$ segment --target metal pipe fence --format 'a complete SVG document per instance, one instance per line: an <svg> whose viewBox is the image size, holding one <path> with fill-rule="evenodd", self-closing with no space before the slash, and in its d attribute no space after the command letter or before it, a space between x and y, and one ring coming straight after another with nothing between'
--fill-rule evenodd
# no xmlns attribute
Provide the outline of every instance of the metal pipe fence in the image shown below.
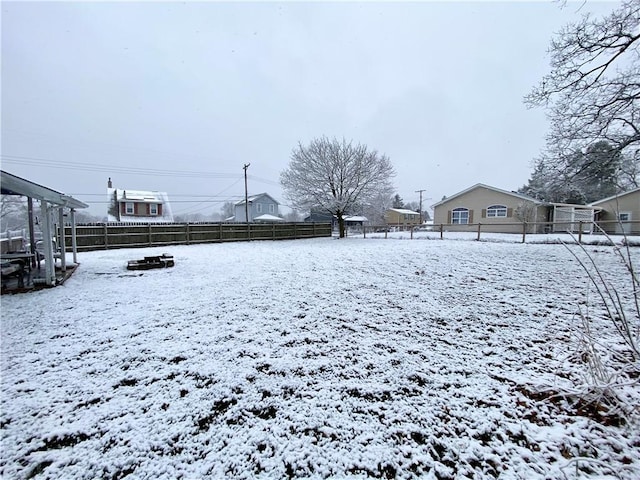
<svg viewBox="0 0 640 480"><path fill-rule="evenodd" d="M543 236L548 235L573 233L578 242L582 242L583 235L619 235L640 236L640 221L600 221L596 222L576 221L574 222L515 222L493 223L450 224L415 225L372 225L360 227L356 230L350 230L351 236L358 235L388 238L388 234L394 232L408 232L411 240L419 233L426 232L428 237L444 239L460 232L472 233L478 242L488 234L509 234L516 235L520 238L522 243L526 242L527 237L531 235Z"/></svg>

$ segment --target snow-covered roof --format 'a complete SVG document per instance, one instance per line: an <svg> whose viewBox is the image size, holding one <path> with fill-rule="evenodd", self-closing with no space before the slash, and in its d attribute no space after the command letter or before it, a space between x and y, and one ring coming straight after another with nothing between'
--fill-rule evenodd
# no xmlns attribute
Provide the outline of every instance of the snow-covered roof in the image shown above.
<svg viewBox="0 0 640 480"><path fill-rule="evenodd" d="M478 183L466 189L444 199L430 206L433 208L450 201L458 197L478 188L483 188L495 191L496 192L509 195L528 201L538 204L543 204L538 200L533 198L522 194L511 191L504 190L484 184Z"/></svg>
<svg viewBox="0 0 640 480"><path fill-rule="evenodd" d="M344 217L344 220L350 222L364 222L368 221L367 217L363 216L348 216Z"/></svg>
<svg viewBox="0 0 640 480"><path fill-rule="evenodd" d="M166 192L119 189L112 189L116 194L117 202L128 202L159 203L163 203L168 197Z"/></svg>
<svg viewBox="0 0 640 480"><path fill-rule="evenodd" d="M282 221L281 222L285 221L283 218L276 216L268 214L264 214L253 218L254 221L276 222Z"/></svg>
<svg viewBox="0 0 640 480"><path fill-rule="evenodd" d="M412 210L399 208L392 208L388 210L390 210L401 214L412 215L420 215L420 213Z"/></svg>

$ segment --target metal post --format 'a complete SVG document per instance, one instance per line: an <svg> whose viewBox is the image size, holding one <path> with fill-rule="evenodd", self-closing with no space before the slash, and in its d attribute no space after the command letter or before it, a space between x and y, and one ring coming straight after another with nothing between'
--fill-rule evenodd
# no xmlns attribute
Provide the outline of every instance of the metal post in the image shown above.
<svg viewBox="0 0 640 480"><path fill-rule="evenodd" d="M36 263L36 251L35 236L34 227L33 204L33 200L32 196L27 198L28 210L29 238L30 246L29 252L32 256L31 261L31 267L35 269Z"/></svg>
<svg viewBox="0 0 640 480"><path fill-rule="evenodd" d="M481 223L478 223L477 234L477 241L480 241L481 231Z"/></svg>
<svg viewBox="0 0 640 480"><path fill-rule="evenodd" d="M59 229L59 248L61 263L61 271L66 273L66 239L65 234L64 215L64 211L63 207L58 207Z"/></svg>
<svg viewBox="0 0 640 480"><path fill-rule="evenodd" d="M249 240L251 239L250 228L250 222L248 214L248 193L247 174L247 170L250 165L250 162L249 164L245 164L243 167L244 172L245 194L245 218L247 226L247 239Z"/></svg>
<svg viewBox="0 0 640 480"><path fill-rule="evenodd" d="M41 213L43 217L42 221L43 239L43 245L45 257L45 285L52 286L55 282L55 267L53 251L53 244L51 224L51 208L46 200L41 200Z"/></svg>
<svg viewBox="0 0 640 480"><path fill-rule="evenodd" d="M70 209L71 229L72 250L73 258L73 263L76 264L78 263L77 258L77 234L75 218L75 209Z"/></svg>
<svg viewBox="0 0 640 480"><path fill-rule="evenodd" d="M522 239L522 243L525 243L526 239L526 236L527 222L523 222Z"/></svg>

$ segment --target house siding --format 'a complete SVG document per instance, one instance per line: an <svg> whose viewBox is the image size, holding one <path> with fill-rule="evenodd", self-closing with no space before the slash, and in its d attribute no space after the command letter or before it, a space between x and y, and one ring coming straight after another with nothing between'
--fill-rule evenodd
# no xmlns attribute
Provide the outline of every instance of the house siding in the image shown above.
<svg viewBox="0 0 640 480"><path fill-rule="evenodd" d="M416 212L411 214L407 214L393 210L388 210L385 214L385 220L388 225L420 225L420 214ZM409 218L405 218L405 215L409 215Z"/></svg>
<svg viewBox="0 0 640 480"><path fill-rule="evenodd" d="M625 232L630 234L639 235L640 233L640 190L636 190L620 195L616 198L612 198L595 202L591 204L602 209L598 215L598 221L602 221L601 226L608 234L619 234L623 233L622 226L612 222L617 222L619 213L630 213L630 222L639 222L639 223L634 223L624 226Z"/></svg>
<svg viewBox="0 0 640 480"><path fill-rule="evenodd" d="M266 214L277 216L279 215L278 202L276 201L267 194L262 194L250 198L248 208L249 221L253 221L254 218L261 215ZM235 222L246 222L245 206L245 202L242 201L235 204Z"/></svg>
<svg viewBox="0 0 640 480"><path fill-rule="evenodd" d="M522 233L521 220L515 216L516 209L527 200L520 197L481 186L479 186L464 193L445 200L434 206L434 225L447 224L447 229L453 231L476 231L478 222L483 225L482 230L500 233ZM451 225L453 211L458 208L466 208L468 212L468 224L459 224ZM506 207L506 217L487 217L487 208L497 205ZM544 209L538 207L535 211L533 221L542 221L546 220L543 213Z"/></svg>

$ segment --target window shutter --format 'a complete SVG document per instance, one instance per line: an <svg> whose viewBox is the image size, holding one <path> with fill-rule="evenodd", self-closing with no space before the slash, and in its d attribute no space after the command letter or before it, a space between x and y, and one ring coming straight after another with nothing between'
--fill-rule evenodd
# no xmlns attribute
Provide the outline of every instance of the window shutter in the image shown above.
<svg viewBox="0 0 640 480"><path fill-rule="evenodd" d="M123 201L121 204L120 202L120 211L122 215L125 215L126 213L126 205Z"/></svg>
<svg viewBox="0 0 640 480"><path fill-rule="evenodd" d="M513 215L513 208L507 208L507 217L512 217Z"/></svg>
<svg viewBox="0 0 640 480"><path fill-rule="evenodd" d="M486 209L482 209L481 212L481 216L482 218L486 218Z"/></svg>
<svg viewBox="0 0 640 480"><path fill-rule="evenodd" d="M447 223L450 224L452 219L452 212L449 210L447 213Z"/></svg>
<svg viewBox="0 0 640 480"><path fill-rule="evenodd" d="M473 223L473 210L469 210L468 223Z"/></svg>
<svg viewBox="0 0 640 480"><path fill-rule="evenodd" d="M157 207L158 216L162 216L162 204L158 204Z"/></svg>
<svg viewBox="0 0 640 480"><path fill-rule="evenodd" d="M149 204L145 204L146 211L146 215L150 215L150 206Z"/></svg>

